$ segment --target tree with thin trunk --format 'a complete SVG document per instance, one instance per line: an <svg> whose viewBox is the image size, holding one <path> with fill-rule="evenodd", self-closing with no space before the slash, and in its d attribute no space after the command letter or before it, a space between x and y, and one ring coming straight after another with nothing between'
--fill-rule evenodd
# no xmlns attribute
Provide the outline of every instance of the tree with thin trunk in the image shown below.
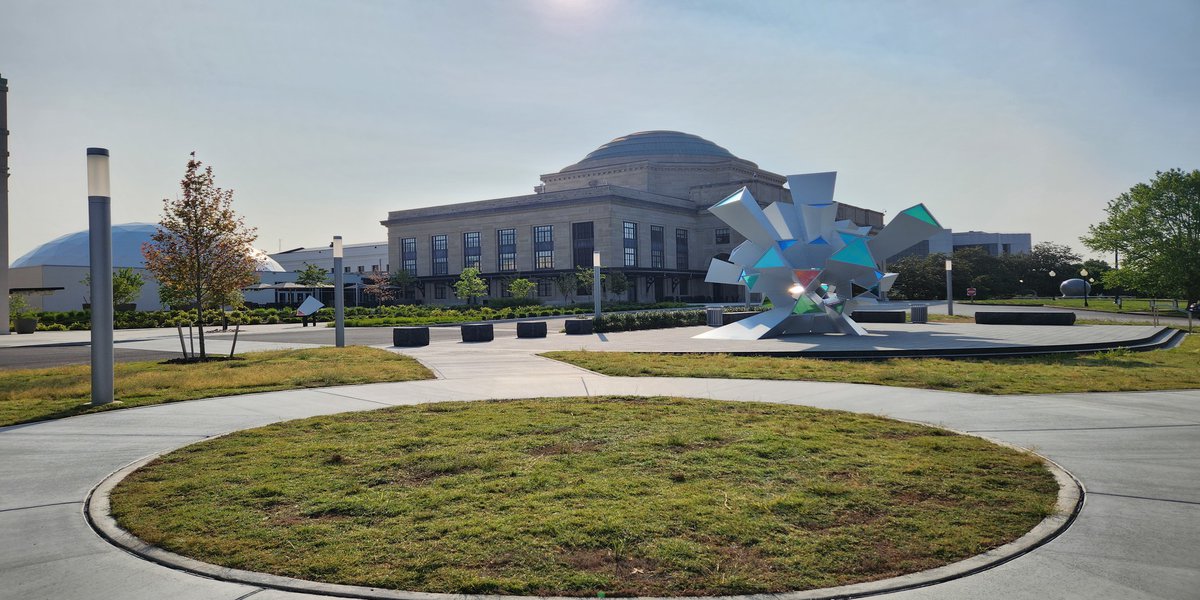
<svg viewBox="0 0 1200 600"><path fill-rule="evenodd" d="M233 191L216 187L211 166L202 168L193 151L181 183L181 195L175 199L163 199L163 214L156 232L142 250L147 267L163 287L169 288L171 297L188 299L196 311L199 328L200 360L207 360L204 335L204 309L219 305L233 293L256 282L256 262L251 252L251 245L257 236L255 228L247 227L232 207Z"/></svg>

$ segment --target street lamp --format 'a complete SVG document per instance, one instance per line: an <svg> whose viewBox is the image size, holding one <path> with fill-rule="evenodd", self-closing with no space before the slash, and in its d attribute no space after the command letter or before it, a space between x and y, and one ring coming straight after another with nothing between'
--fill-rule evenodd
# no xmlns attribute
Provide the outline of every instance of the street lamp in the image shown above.
<svg viewBox="0 0 1200 600"><path fill-rule="evenodd" d="M601 260L599 251L593 251L593 285L594 313L594 318L599 319L601 315L601 301L600 297L601 289L601 272L600 274Z"/></svg>
<svg viewBox="0 0 1200 600"><path fill-rule="evenodd" d="M1085 307L1089 307L1088 300L1088 294L1090 286L1088 280L1084 280L1084 301ZM1088 272L1086 268L1080 270L1080 274L1082 278L1087 278Z"/></svg>
<svg viewBox="0 0 1200 600"><path fill-rule="evenodd" d="M947 305L948 315L952 316L954 313L952 291L952 261L948 258L945 262L946 283L947 297Z"/></svg>
<svg viewBox="0 0 1200 600"><path fill-rule="evenodd" d="M343 249L342 236L334 236L333 239L334 283L335 331L335 346L340 348L345 346L344 327L344 287L343 264Z"/></svg>
<svg viewBox="0 0 1200 600"><path fill-rule="evenodd" d="M109 165L109 150L102 148L88 148L86 152L87 158L87 189L88 197L91 311L91 404L96 406L112 403L114 398L112 264L111 233L111 207Z"/></svg>

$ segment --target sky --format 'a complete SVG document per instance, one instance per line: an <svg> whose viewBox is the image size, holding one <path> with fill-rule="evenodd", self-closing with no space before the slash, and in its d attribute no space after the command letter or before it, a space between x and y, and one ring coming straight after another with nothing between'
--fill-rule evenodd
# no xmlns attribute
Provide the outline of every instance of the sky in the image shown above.
<svg viewBox="0 0 1200 600"><path fill-rule="evenodd" d="M698 134L776 174L838 170L836 200L893 214L920 201L955 231L1031 232L1034 243L1052 241L1086 252L1077 238L1105 217L1106 202L1163 169L1200 167L1200 1L942 1L472 0L84 1L0 0L0 74L9 80L10 256L14 260L40 243L87 227L85 149L94 145L111 150L112 222L158 221L164 198L174 198L190 151L215 170L218 186L235 190L234 207L260 235L257 245L268 251L326 244L336 234L350 243L384 241L387 211L532 193L540 174L556 172L611 139L636 131L666 129Z"/></svg>

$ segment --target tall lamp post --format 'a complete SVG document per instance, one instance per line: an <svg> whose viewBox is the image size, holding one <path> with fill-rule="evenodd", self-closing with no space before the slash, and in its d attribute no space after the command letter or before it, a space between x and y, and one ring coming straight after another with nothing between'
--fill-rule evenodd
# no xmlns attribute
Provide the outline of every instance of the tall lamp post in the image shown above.
<svg viewBox="0 0 1200 600"><path fill-rule="evenodd" d="M91 313L90 351L91 355L91 402L94 407L110 403L114 400L112 264L111 235L111 208L109 166L109 150L102 148L87 148L87 189L88 195Z"/></svg>
<svg viewBox="0 0 1200 600"><path fill-rule="evenodd" d="M7 118L7 80L0 76L0 335L6 335L10 334L9 325L10 314L9 297L9 247L8 194L8 141Z"/></svg>
<svg viewBox="0 0 1200 600"><path fill-rule="evenodd" d="M1048 272L1048 276L1052 278L1056 277L1056 273L1053 269ZM1058 297L1052 294L1052 300L1057 298Z"/></svg>
<svg viewBox="0 0 1200 600"><path fill-rule="evenodd" d="M343 264L343 249L342 236L334 236L332 246L333 250L334 274L335 338L335 346L340 348L345 346L344 331L344 287Z"/></svg>
<svg viewBox="0 0 1200 600"><path fill-rule="evenodd" d="M1088 272L1086 268L1080 270L1080 275L1083 280L1084 288L1084 301L1085 307L1089 307L1088 300L1088 296L1090 289L1090 285L1088 277Z"/></svg>
<svg viewBox="0 0 1200 600"><path fill-rule="evenodd" d="M599 320L601 313L601 274L600 272L601 260L599 251L593 251L593 287L594 309L594 317Z"/></svg>
<svg viewBox="0 0 1200 600"><path fill-rule="evenodd" d="M952 291L952 260L948 259L945 262L947 306L948 314L950 316L954 315L954 311Z"/></svg>

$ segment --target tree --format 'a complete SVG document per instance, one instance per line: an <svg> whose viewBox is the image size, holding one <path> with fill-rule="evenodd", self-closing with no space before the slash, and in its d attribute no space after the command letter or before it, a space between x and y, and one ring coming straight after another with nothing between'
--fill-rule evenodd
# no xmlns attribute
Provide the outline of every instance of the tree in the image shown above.
<svg viewBox="0 0 1200 600"><path fill-rule="evenodd" d="M1059 287L1062 281L1078 276L1081 266L1081 257L1068 246L1049 242L1043 242L1035 245L1020 267L1019 278L1024 280L1023 289L1032 289L1037 296L1059 296ZM1054 277L1048 274L1054 272Z"/></svg>
<svg viewBox="0 0 1200 600"><path fill-rule="evenodd" d="M317 287L325 285L328 281L328 273L321 267L304 262L305 268L302 270L297 270L298 276L296 282L301 285L311 287Z"/></svg>
<svg viewBox="0 0 1200 600"><path fill-rule="evenodd" d="M602 285L606 288L607 292L611 293L619 298L629 290L629 281L627 275L623 272L618 271L610 273L607 277L602 276Z"/></svg>
<svg viewBox="0 0 1200 600"><path fill-rule="evenodd" d="M529 280L524 278L517 278L508 283L508 287L509 293L516 298L529 298L536 287L536 284Z"/></svg>
<svg viewBox="0 0 1200 600"><path fill-rule="evenodd" d="M577 287L577 291L582 290L586 290L586 294L589 295L593 292L594 278L594 268L578 267L574 275ZM608 274L601 273L601 286L603 287Z"/></svg>
<svg viewBox="0 0 1200 600"><path fill-rule="evenodd" d="M456 297L465 300L470 304L474 304L476 298L486 296L488 291L488 285L483 279L479 277L479 269L472 267L468 267L463 269L458 280L454 285Z"/></svg>
<svg viewBox="0 0 1200 600"><path fill-rule="evenodd" d="M559 293L563 296L568 304L571 302L578 290L579 284L576 273L570 272L566 272L560 274L553 279L555 287Z"/></svg>
<svg viewBox="0 0 1200 600"><path fill-rule="evenodd" d="M1179 168L1157 173L1149 184L1139 183L1109 202L1106 208L1108 216L1104 222L1091 226L1081 241L1091 250L1120 253L1120 268L1104 273L1104 282L1110 286L1139 290L1158 296L1183 297L1189 304L1200 299L1200 170L1184 171Z"/></svg>
<svg viewBox="0 0 1200 600"><path fill-rule="evenodd" d="M164 296L172 299L187 298L196 311L199 328L200 360L207 360L204 333L204 308L221 305L235 292L255 282L256 262L251 252L251 245L256 238L255 228L248 228L232 208L233 191L216 188L211 166L202 168L193 151L187 165L184 178L180 181L181 195L175 199L163 199L163 214L156 232L142 250L147 267L163 287L170 289Z"/></svg>
<svg viewBox="0 0 1200 600"><path fill-rule="evenodd" d="M131 267L124 267L114 271L112 282L114 305L130 304L138 297L145 282L144 278ZM81 283L90 289L91 283L91 274L87 273Z"/></svg>

